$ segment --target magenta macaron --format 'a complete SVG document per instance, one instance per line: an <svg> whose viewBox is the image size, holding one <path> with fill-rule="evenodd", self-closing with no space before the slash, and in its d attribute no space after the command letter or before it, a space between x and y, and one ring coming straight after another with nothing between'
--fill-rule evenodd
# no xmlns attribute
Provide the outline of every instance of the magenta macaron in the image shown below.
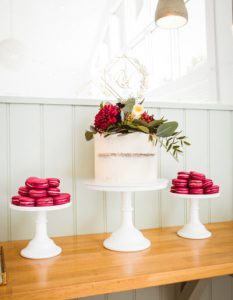
<svg viewBox="0 0 233 300"><path fill-rule="evenodd" d="M200 173L198 172L192 171L190 172L191 176L191 179L198 180L204 180L206 178L205 174Z"/></svg>
<svg viewBox="0 0 233 300"><path fill-rule="evenodd" d="M15 205L19 206L19 200L20 196L16 195L18 196L12 196L12 204Z"/></svg>
<svg viewBox="0 0 233 300"><path fill-rule="evenodd" d="M189 194L204 194L204 189L202 188L190 188L189 190Z"/></svg>
<svg viewBox="0 0 233 300"><path fill-rule="evenodd" d="M214 185L210 187L204 189L204 193L207 194L212 194L219 193L219 186L218 185Z"/></svg>
<svg viewBox="0 0 233 300"><path fill-rule="evenodd" d="M51 197L43 197L41 198L37 198L36 201L36 206L38 207L49 206L53 206L53 198Z"/></svg>
<svg viewBox="0 0 233 300"><path fill-rule="evenodd" d="M60 195L60 189L55 187L51 188L50 188L47 190L48 196L56 196Z"/></svg>
<svg viewBox="0 0 233 300"><path fill-rule="evenodd" d="M48 180L46 179L34 177L29 177L26 181L25 183L27 187L29 187L31 189L47 189L49 187Z"/></svg>
<svg viewBox="0 0 233 300"><path fill-rule="evenodd" d="M173 178L172 183L175 187L187 187L188 183L188 181L183 179L174 179Z"/></svg>
<svg viewBox="0 0 233 300"><path fill-rule="evenodd" d="M189 183L189 187L192 188L202 188L203 186L203 182L200 180L190 180Z"/></svg>
<svg viewBox="0 0 233 300"><path fill-rule="evenodd" d="M32 188L29 192L29 196L33 198L39 198L46 197L47 195L47 191L45 190L37 189L39 190L33 189Z"/></svg>
<svg viewBox="0 0 233 300"><path fill-rule="evenodd" d="M19 199L19 205L21 206L30 207L34 207L35 205L35 199L34 199L30 197L20 196Z"/></svg>
<svg viewBox="0 0 233 300"><path fill-rule="evenodd" d="M21 186L20 188L19 186L18 194L21 196L29 196L29 188L26 186Z"/></svg>
<svg viewBox="0 0 233 300"><path fill-rule="evenodd" d="M188 180L190 177L190 172L183 171L179 171L181 172L178 172L178 177L176 178L180 179L183 179Z"/></svg>
<svg viewBox="0 0 233 300"><path fill-rule="evenodd" d="M47 178L49 186L50 187L58 187L60 184L60 179L56 178Z"/></svg>
<svg viewBox="0 0 233 300"><path fill-rule="evenodd" d="M211 179L207 179L203 180L203 187L204 189L209 187L213 186L213 180Z"/></svg>
<svg viewBox="0 0 233 300"><path fill-rule="evenodd" d="M172 193L183 194L189 194L189 189L184 187L175 187L175 191Z"/></svg>
<svg viewBox="0 0 233 300"><path fill-rule="evenodd" d="M60 205L65 204L69 202L70 202L70 194L66 193L61 193L60 195L53 197L54 205Z"/></svg>

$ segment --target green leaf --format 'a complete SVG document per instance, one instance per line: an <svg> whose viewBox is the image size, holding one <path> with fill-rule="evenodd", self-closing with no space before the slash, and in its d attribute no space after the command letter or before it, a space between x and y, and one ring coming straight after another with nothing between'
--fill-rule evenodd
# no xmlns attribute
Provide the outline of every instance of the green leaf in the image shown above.
<svg viewBox="0 0 233 300"><path fill-rule="evenodd" d="M172 144L170 144L167 149L167 153L168 152L171 150Z"/></svg>
<svg viewBox="0 0 233 300"><path fill-rule="evenodd" d="M143 126L137 126L138 129L141 129L139 130L145 133L148 133L149 135L149 129L147 127Z"/></svg>
<svg viewBox="0 0 233 300"><path fill-rule="evenodd" d="M93 139L94 133L90 131L86 131L85 133L85 137L87 141L89 141Z"/></svg>
<svg viewBox="0 0 233 300"><path fill-rule="evenodd" d="M133 98L128 99L125 103L125 107L124 105L123 110L125 113L131 113L135 104L135 99Z"/></svg>
<svg viewBox="0 0 233 300"><path fill-rule="evenodd" d="M190 142L184 141L184 145L185 144L189 146L192 144L188 143Z"/></svg>
<svg viewBox="0 0 233 300"><path fill-rule="evenodd" d="M158 120L151 121L149 124L149 127L157 127L162 124L166 122L166 120L162 119Z"/></svg>
<svg viewBox="0 0 233 300"><path fill-rule="evenodd" d="M160 125L157 130L157 136L162 137L169 137L173 135L178 126L178 123L174 121L170 122L167 122Z"/></svg>

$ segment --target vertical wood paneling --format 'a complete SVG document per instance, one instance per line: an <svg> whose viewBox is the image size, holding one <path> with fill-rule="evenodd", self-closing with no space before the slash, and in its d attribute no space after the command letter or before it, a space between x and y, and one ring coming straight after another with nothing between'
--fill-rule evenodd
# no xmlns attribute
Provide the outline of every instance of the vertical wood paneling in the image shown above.
<svg viewBox="0 0 233 300"><path fill-rule="evenodd" d="M211 111L210 116L210 175L212 179L213 177L215 183L220 185L221 190L221 194L220 198L212 199L211 202L211 220L212 222L228 220L232 220L232 200L233 196L232 191L232 185L233 171L232 167L233 163L233 150L232 146L233 142L231 113L226 111Z"/></svg>
<svg viewBox="0 0 233 300"><path fill-rule="evenodd" d="M0 241L7 241L9 238L8 233L9 227L8 229L8 224L9 210L8 205L9 201L8 196L9 198L8 191L8 162L9 158L8 147L8 141L9 135L8 137L7 115L7 105L5 104L1 104L0 107L0 140L2 141L0 149L0 164L1 168L0 177Z"/></svg>
<svg viewBox="0 0 233 300"><path fill-rule="evenodd" d="M77 156L77 164L78 168L77 173L77 218L77 229L79 234L103 232L105 228L104 224L105 220L104 216L103 193L88 190L84 185L82 181L86 179L94 178L94 145L93 141L86 142L84 136L85 132L93 122L97 109L96 107L92 108L88 107L76 107L76 132L77 138L76 142Z"/></svg>
<svg viewBox="0 0 233 300"><path fill-rule="evenodd" d="M186 155L186 170L193 170L201 172L207 174L209 177L209 145L208 147L209 141L208 132L209 126L209 120L207 111L193 110L186 110L186 133L192 146L186 147L185 151ZM206 222L210 221L209 216L209 200L200 202L200 218L202 222Z"/></svg>
<svg viewBox="0 0 233 300"><path fill-rule="evenodd" d="M182 199L175 199L169 195L169 189L162 191L161 207L162 207L162 227L184 224L186 216L186 202ZM165 149L161 149L161 177L166 178L170 180L176 176L177 172L185 168L184 162L184 158L180 157L178 162L170 155L167 154ZM178 129L184 129L184 115L183 110L173 109L161 109L161 117L163 116L171 121L174 120L178 121L179 125Z"/></svg>
<svg viewBox="0 0 233 300"><path fill-rule="evenodd" d="M231 287L232 282L232 278L229 276L224 276L226 277L221 277L212 279L212 299L210 300L220 300L218 299L225 300L231 300L233 299L232 290L232 285Z"/></svg>
<svg viewBox="0 0 233 300"><path fill-rule="evenodd" d="M10 172L11 178L11 195L17 195L18 187L24 185L25 179L30 176L40 176L40 110L39 105L11 105L10 114L10 154L11 168ZM19 239L30 238L33 236L34 224L34 214L30 213L11 211L11 239Z"/></svg>
<svg viewBox="0 0 233 300"><path fill-rule="evenodd" d="M44 123L43 130L44 139L43 143L44 147L44 163L44 174L41 174L45 177L57 177L61 179L61 184L60 188L62 192L67 192L72 195L72 139L72 108L69 106L45 106L43 114L44 114L43 119ZM59 235L70 235L74 234L73 210L72 207L67 209L49 213L49 223L48 221L50 235L54 236ZM77 200L72 197L73 202ZM58 222L58 220L62 220L62 222Z"/></svg>
<svg viewBox="0 0 233 300"><path fill-rule="evenodd" d="M149 300L160 300L160 294L159 287L150 287L152 288L139 289L141 290L136 290L136 300L140 300L144 299Z"/></svg>

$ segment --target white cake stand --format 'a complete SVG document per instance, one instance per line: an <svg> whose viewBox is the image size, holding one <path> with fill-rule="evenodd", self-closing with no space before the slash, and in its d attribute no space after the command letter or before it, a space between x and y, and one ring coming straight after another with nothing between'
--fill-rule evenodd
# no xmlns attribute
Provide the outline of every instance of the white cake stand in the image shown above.
<svg viewBox="0 0 233 300"><path fill-rule="evenodd" d="M120 227L115 231L111 235L111 236L104 241L103 244L105 248L115 251L127 252L132 251L138 251L146 249L151 245L150 241L144 237L142 233L133 225L132 216L133 209L132 206L132 193L138 191L149 191L165 189L168 184L168 180L164 179L158 179L158 180L150 184L121 185L113 185L105 183L98 182L94 180L90 180L84 182L87 187L92 190L102 191L121 192L122 194L122 221Z"/></svg>
<svg viewBox="0 0 233 300"><path fill-rule="evenodd" d="M204 239L208 238L212 235L200 221L199 216L199 198L202 201L209 199L216 198L220 196L220 193L212 194L203 194L199 195L185 194L181 194L171 193L171 195L177 198L189 199L190 201L190 214L188 223L181 229L177 232L178 235L184 238L193 239Z"/></svg>
<svg viewBox="0 0 233 300"><path fill-rule="evenodd" d="M47 212L52 211L64 209L70 207L72 203L68 203L63 205L58 205L43 207L29 207L17 206L10 203L10 207L12 210L28 212L36 212L36 220L35 222L36 226L35 235L33 239L29 243L26 248L22 249L20 253L21 256L32 259L37 259L48 258L53 257L59 255L63 250L55 244L53 240L48 237L47 230Z"/></svg>

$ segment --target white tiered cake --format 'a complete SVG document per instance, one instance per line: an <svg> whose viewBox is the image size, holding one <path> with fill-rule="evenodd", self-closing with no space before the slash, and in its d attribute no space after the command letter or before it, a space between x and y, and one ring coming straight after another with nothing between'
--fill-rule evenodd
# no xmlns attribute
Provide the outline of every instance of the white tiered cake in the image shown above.
<svg viewBox="0 0 233 300"><path fill-rule="evenodd" d="M133 133L127 134L116 134L106 137L104 135L96 134L94 139L95 141L95 179L96 181L120 184L141 184L154 182L157 178L157 155L155 146L149 139L148 134L137 132Z"/></svg>

